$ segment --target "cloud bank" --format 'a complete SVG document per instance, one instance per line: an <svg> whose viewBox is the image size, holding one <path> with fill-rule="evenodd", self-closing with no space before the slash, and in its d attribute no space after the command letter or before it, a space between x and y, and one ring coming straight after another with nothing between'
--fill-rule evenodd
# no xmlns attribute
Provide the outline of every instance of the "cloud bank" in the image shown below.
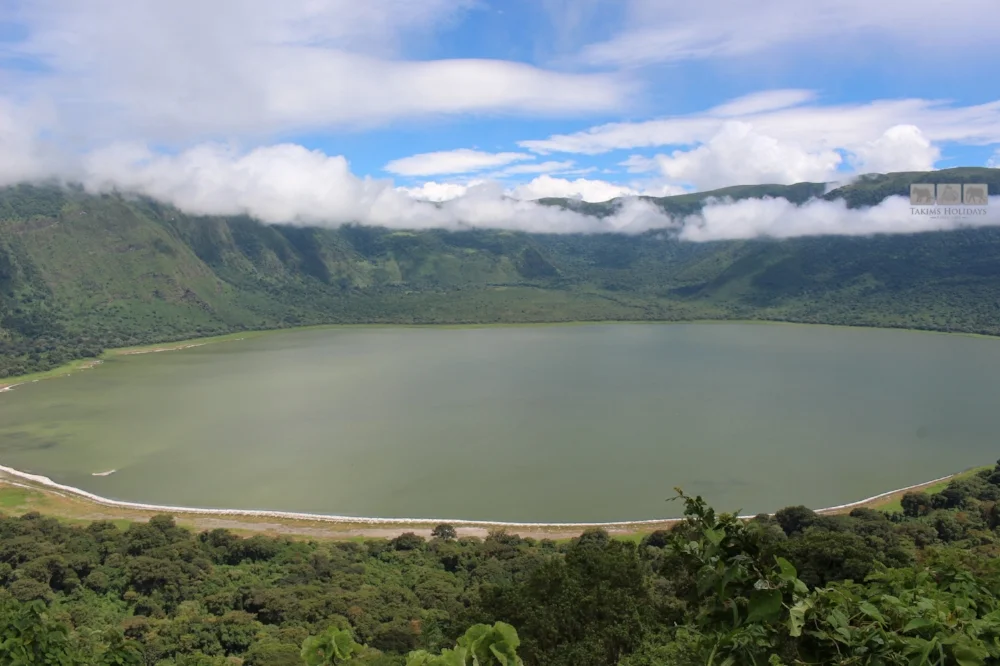
<svg viewBox="0 0 1000 666"><path fill-rule="evenodd" d="M933 215L915 214L907 199L902 197L889 197L879 204L868 208L848 209L843 201L814 200L798 206L780 198L747 199L738 201L721 201L705 206L700 215L689 216L679 221L679 237L684 240L701 241L743 239L762 237L781 239L808 236L830 235L847 236L867 236L879 234L901 234L989 226L1000 226L1000 197L991 197L989 206L962 207L963 213Z"/></svg>
<svg viewBox="0 0 1000 666"><path fill-rule="evenodd" d="M680 193L681 190L664 192L663 188L655 189L639 189L598 180L579 178L572 180L545 175L541 175L528 182L502 188L504 195L511 198L528 201L549 198L565 198L594 203L605 202L615 198L644 195L651 196ZM458 183L429 181L417 186L397 187L396 190L407 194L413 199L440 203L464 196L473 188L489 183L497 183L496 179L507 175L508 169L496 174L489 174L492 178L485 177L472 180L466 183Z"/></svg>
<svg viewBox="0 0 1000 666"><path fill-rule="evenodd" d="M173 155L156 154L143 146L121 144L89 154L76 174L89 192L125 191L146 195L171 204L188 213L204 215L247 214L266 223L330 226L352 223L406 229L446 228L455 230L481 228L550 233L637 233L664 229L684 241L706 241L760 237L781 238L821 235L860 235L909 233L975 226L1000 226L1000 201L995 196L980 214L940 216L914 215L907 199L894 196L871 208L849 210L842 201L815 200L799 206L779 198L739 200L710 200L699 215L671 217L650 201L633 196L624 197L609 216L597 217L513 197L497 182L470 183L459 196L435 203L415 199L412 193L395 187L392 181L358 177L352 173L346 159L291 144L272 146L241 153L226 145L204 145Z"/></svg>
<svg viewBox="0 0 1000 666"><path fill-rule="evenodd" d="M120 144L89 154L77 175L89 192L125 191L145 195L174 205L188 213L202 215L249 215L266 223L334 226L349 223L410 229L446 228L451 229L485 228L556 233L639 232L674 223L651 203L636 199L627 200L612 216L598 218L507 196L500 185L488 182L467 187L461 196L438 203L416 200L408 192L397 189L391 181L354 176L346 159L288 143L240 153L225 145L204 145L173 155L158 154L141 145Z"/></svg>
<svg viewBox="0 0 1000 666"><path fill-rule="evenodd" d="M642 193L630 187L612 184L605 181L580 178L571 180L544 175L515 187L509 193L515 198L531 200L550 197L576 199L591 202L601 202L620 197L636 196Z"/></svg>

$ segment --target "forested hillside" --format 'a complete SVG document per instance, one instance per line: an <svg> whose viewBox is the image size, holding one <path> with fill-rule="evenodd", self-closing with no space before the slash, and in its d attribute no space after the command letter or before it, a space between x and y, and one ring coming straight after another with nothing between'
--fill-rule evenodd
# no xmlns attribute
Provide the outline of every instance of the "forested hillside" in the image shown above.
<svg viewBox="0 0 1000 666"><path fill-rule="evenodd" d="M404 666L640 666L722 664L1000 664L1000 464L952 482L940 494L907 494L898 514L856 508L849 516L818 515L801 506L745 522L685 497L687 521L633 543L594 529L569 542L535 541L499 531L485 539L459 538L444 524L429 541L410 533L388 540L308 542L259 536L245 539L221 529L193 535L166 516L122 528L104 521L72 526L35 514L0 517L0 664L189 666L335 664ZM0 374L5 378L120 346L250 329L339 322L430 323L596 320L762 319L905 327L1000 334L1000 228L860 238L836 237L692 243L662 235L538 235L492 231L396 231L355 226L327 229L262 224L240 217L195 217L146 199L40 186L22 186L0 190ZM662 209L679 214L696 212L708 196L844 199L852 207L871 205L919 180L941 180L941 173L871 177L830 193L823 184L747 187L655 200ZM1000 189L998 170L960 170L945 174L950 181L983 180ZM603 215L614 205L547 201Z"/></svg>
<svg viewBox="0 0 1000 666"><path fill-rule="evenodd" d="M147 199L116 195L90 196L77 189L24 185L0 190L0 378L43 369L111 347L166 341L244 330L324 323L476 323L599 320L766 319L843 324L890 326L1000 334L1000 230L994 228L873 237L827 237L697 243L679 241L659 231L642 234L546 235L483 230L414 232L355 226L324 228L261 224L245 217L196 217ZM1000 191L1000 169L957 169L944 171L869 177L824 195L826 185L749 186L653 200L674 215L697 212L706 198L781 196L799 204L813 197L844 200L852 207L871 205L892 194L906 195L911 181L990 182L991 191ZM610 212L615 205L549 200L544 203L576 208L598 215Z"/></svg>
<svg viewBox="0 0 1000 666"><path fill-rule="evenodd" d="M931 664L973 666L1000 661L1000 464L955 480L938 494L911 493L903 497L901 514L856 508L850 515L823 516L798 505L745 522L707 507L699 498L685 498L687 518L672 529L648 534L640 543L614 539L596 529L568 542L537 541L498 531L484 539L456 537L452 526L438 525L430 541L409 533L390 540L303 542L260 536L242 539L222 529L192 535L166 515L122 529L107 521L72 527L34 513L0 519L0 662L14 664L194 666L289 666L301 664L375 664L383 666L514 666L520 658L526 666L690 666L710 664Z"/></svg>

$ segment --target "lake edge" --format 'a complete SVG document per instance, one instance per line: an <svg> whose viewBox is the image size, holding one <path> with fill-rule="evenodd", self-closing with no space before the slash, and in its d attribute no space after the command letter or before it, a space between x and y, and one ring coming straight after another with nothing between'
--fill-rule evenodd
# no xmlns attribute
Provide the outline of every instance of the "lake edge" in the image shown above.
<svg viewBox="0 0 1000 666"><path fill-rule="evenodd" d="M427 329L450 330L599 326L616 325L754 325L823 328L864 331L868 330L941 335L1000 341L1000 336L958 331L943 331L913 328L817 323L762 319L694 319L690 320L576 320L570 321L450 324L395 324L389 323L367 324L324 324L268 329L255 329L242 332L134 346L107 349L100 356L73 360L59 367L41 372L0 379L0 393L21 384L58 378L96 367L104 360L119 356L152 352L183 351L188 348L267 336L275 334L327 330L392 329Z"/></svg>

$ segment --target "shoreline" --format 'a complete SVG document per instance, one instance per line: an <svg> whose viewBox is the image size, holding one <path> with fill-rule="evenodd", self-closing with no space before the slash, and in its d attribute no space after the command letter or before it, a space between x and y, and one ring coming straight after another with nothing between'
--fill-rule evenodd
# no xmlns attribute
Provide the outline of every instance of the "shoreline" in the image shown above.
<svg viewBox="0 0 1000 666"><path fill-rule="evenodd" d="M469 323L454 324L384 323L320 324L282 328L252 330L221 335L136 346L106 349L99 357L76 359L61 366L44 371L0 379L0 392L8 391L19 385L70 375L82 370L91 369L114 357L139 355L156 352L177 351L219 343L237 341L279 333L342 329L376 328L459 329L544 327L604 325L633 325L640 324L663 325L699 325L708 324L792 326L833 328L855 330L874 330L956 336L1000 341L1000 336L960 331L942 331L912 328L799 322L771 319L692 319L684 320L580 320L541 322Z"/></svg>
<svg viewBox="0 0 1000 666"><path fill-rule="evenodd" d="M167 513L190 517L212 516L235 519L237 529L253 526L253 522L238 519L271 519L301 525L310 523L363 528L355 531L385 536L384 532L412 527L429 528L442 523L452 524L466 532L495 528L522 530L543 530L566 534L592 528L601 528L620 533L637 534L659 527L669 527L684 518L668 518L628 521L580 523L567 522L557 523L489 521L463 519L395 518L362 517L252 509L219 509L148 504L106 498L75 487L60 484L47 477L0 465L0 474L26 481L31 485L0 479L0 484L12 485L61 496L67 494L74 499L102 507L140 513ZM242 332L202 338L106 350L99 358L77 359L64 366L40 373L10 378L0 384L0 393L12 390L18 386L97 367L109 358L167 351L178 351L217 343L237 341L276 333L315 330L374 328L434 328L451 329L536 327L629 324L689 325L706 324L806 326L853 329L869 329L995 339L1000 337L982 334L885 327L809 323L774 320L719 320L622 320L464 324L326 324ZM888 503L896 496L943 482L966 472L957 472L936 479L884 492L858 501L814 510L819 514L833 514L860 507ZM747 520L754 516L738 516ZM383 526L378 531L372 526Z"/></svg>
<svg viewBox="0 0 1000 666"><path fill-rule="evenodd" d="M561 532L579 532L586 529L600 528L618 532L639 533L645 528L666 527L684 520L684 518L667 518L610 522L517 522L438 518L390 518L346 516L270 510L201 508L151 504L105 498L85 490L59 483L46 476L33 474L0 465L0 473L31 484L13 483L8 479L0 479L0 483L4 483L61 495L65 493L99 506L146 513L152 512L183 516L212 516L232 518L266 518L303 523L326 523L344 526L378 526L403 530L409 527L421 527L430 528L443 523L465 528L512 528L516 530L537 530ZM884 492L861 500L814 510L817 514L832 514L875 503L883 499L943 482L965 472L956 472L936 479ZM740 515L740 519L752 519L754 515Z"/></svg>

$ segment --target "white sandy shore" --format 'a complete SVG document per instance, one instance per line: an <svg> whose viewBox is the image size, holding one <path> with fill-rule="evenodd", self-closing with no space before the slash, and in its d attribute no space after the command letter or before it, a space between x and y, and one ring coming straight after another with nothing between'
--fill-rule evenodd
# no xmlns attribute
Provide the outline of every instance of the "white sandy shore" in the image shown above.
<svg viewBox="0 0 1000 666"><path fill-rule="evenodd" d="M128 509L169 513L205 515L258 517L329 522L334 523L376 525L411 525L432 526L443 523L465 526L528 528L632 528L645 525L660 525L681 520L677 518L668 518L648 520L594 523L526 523L456 519L384 518L344 516L263 510L220 509L184 507L138 503L105 498L84 490L58 483L47 477L28 473L0 465L0 472L49 488L82 497L101 505ZM947 480L955 474L951 474L940 478L885 492L856 502L820 509L816 513L827 513L860 506L891 495ZM751 518L754 516L741 516L741 518Z"/></svg>

